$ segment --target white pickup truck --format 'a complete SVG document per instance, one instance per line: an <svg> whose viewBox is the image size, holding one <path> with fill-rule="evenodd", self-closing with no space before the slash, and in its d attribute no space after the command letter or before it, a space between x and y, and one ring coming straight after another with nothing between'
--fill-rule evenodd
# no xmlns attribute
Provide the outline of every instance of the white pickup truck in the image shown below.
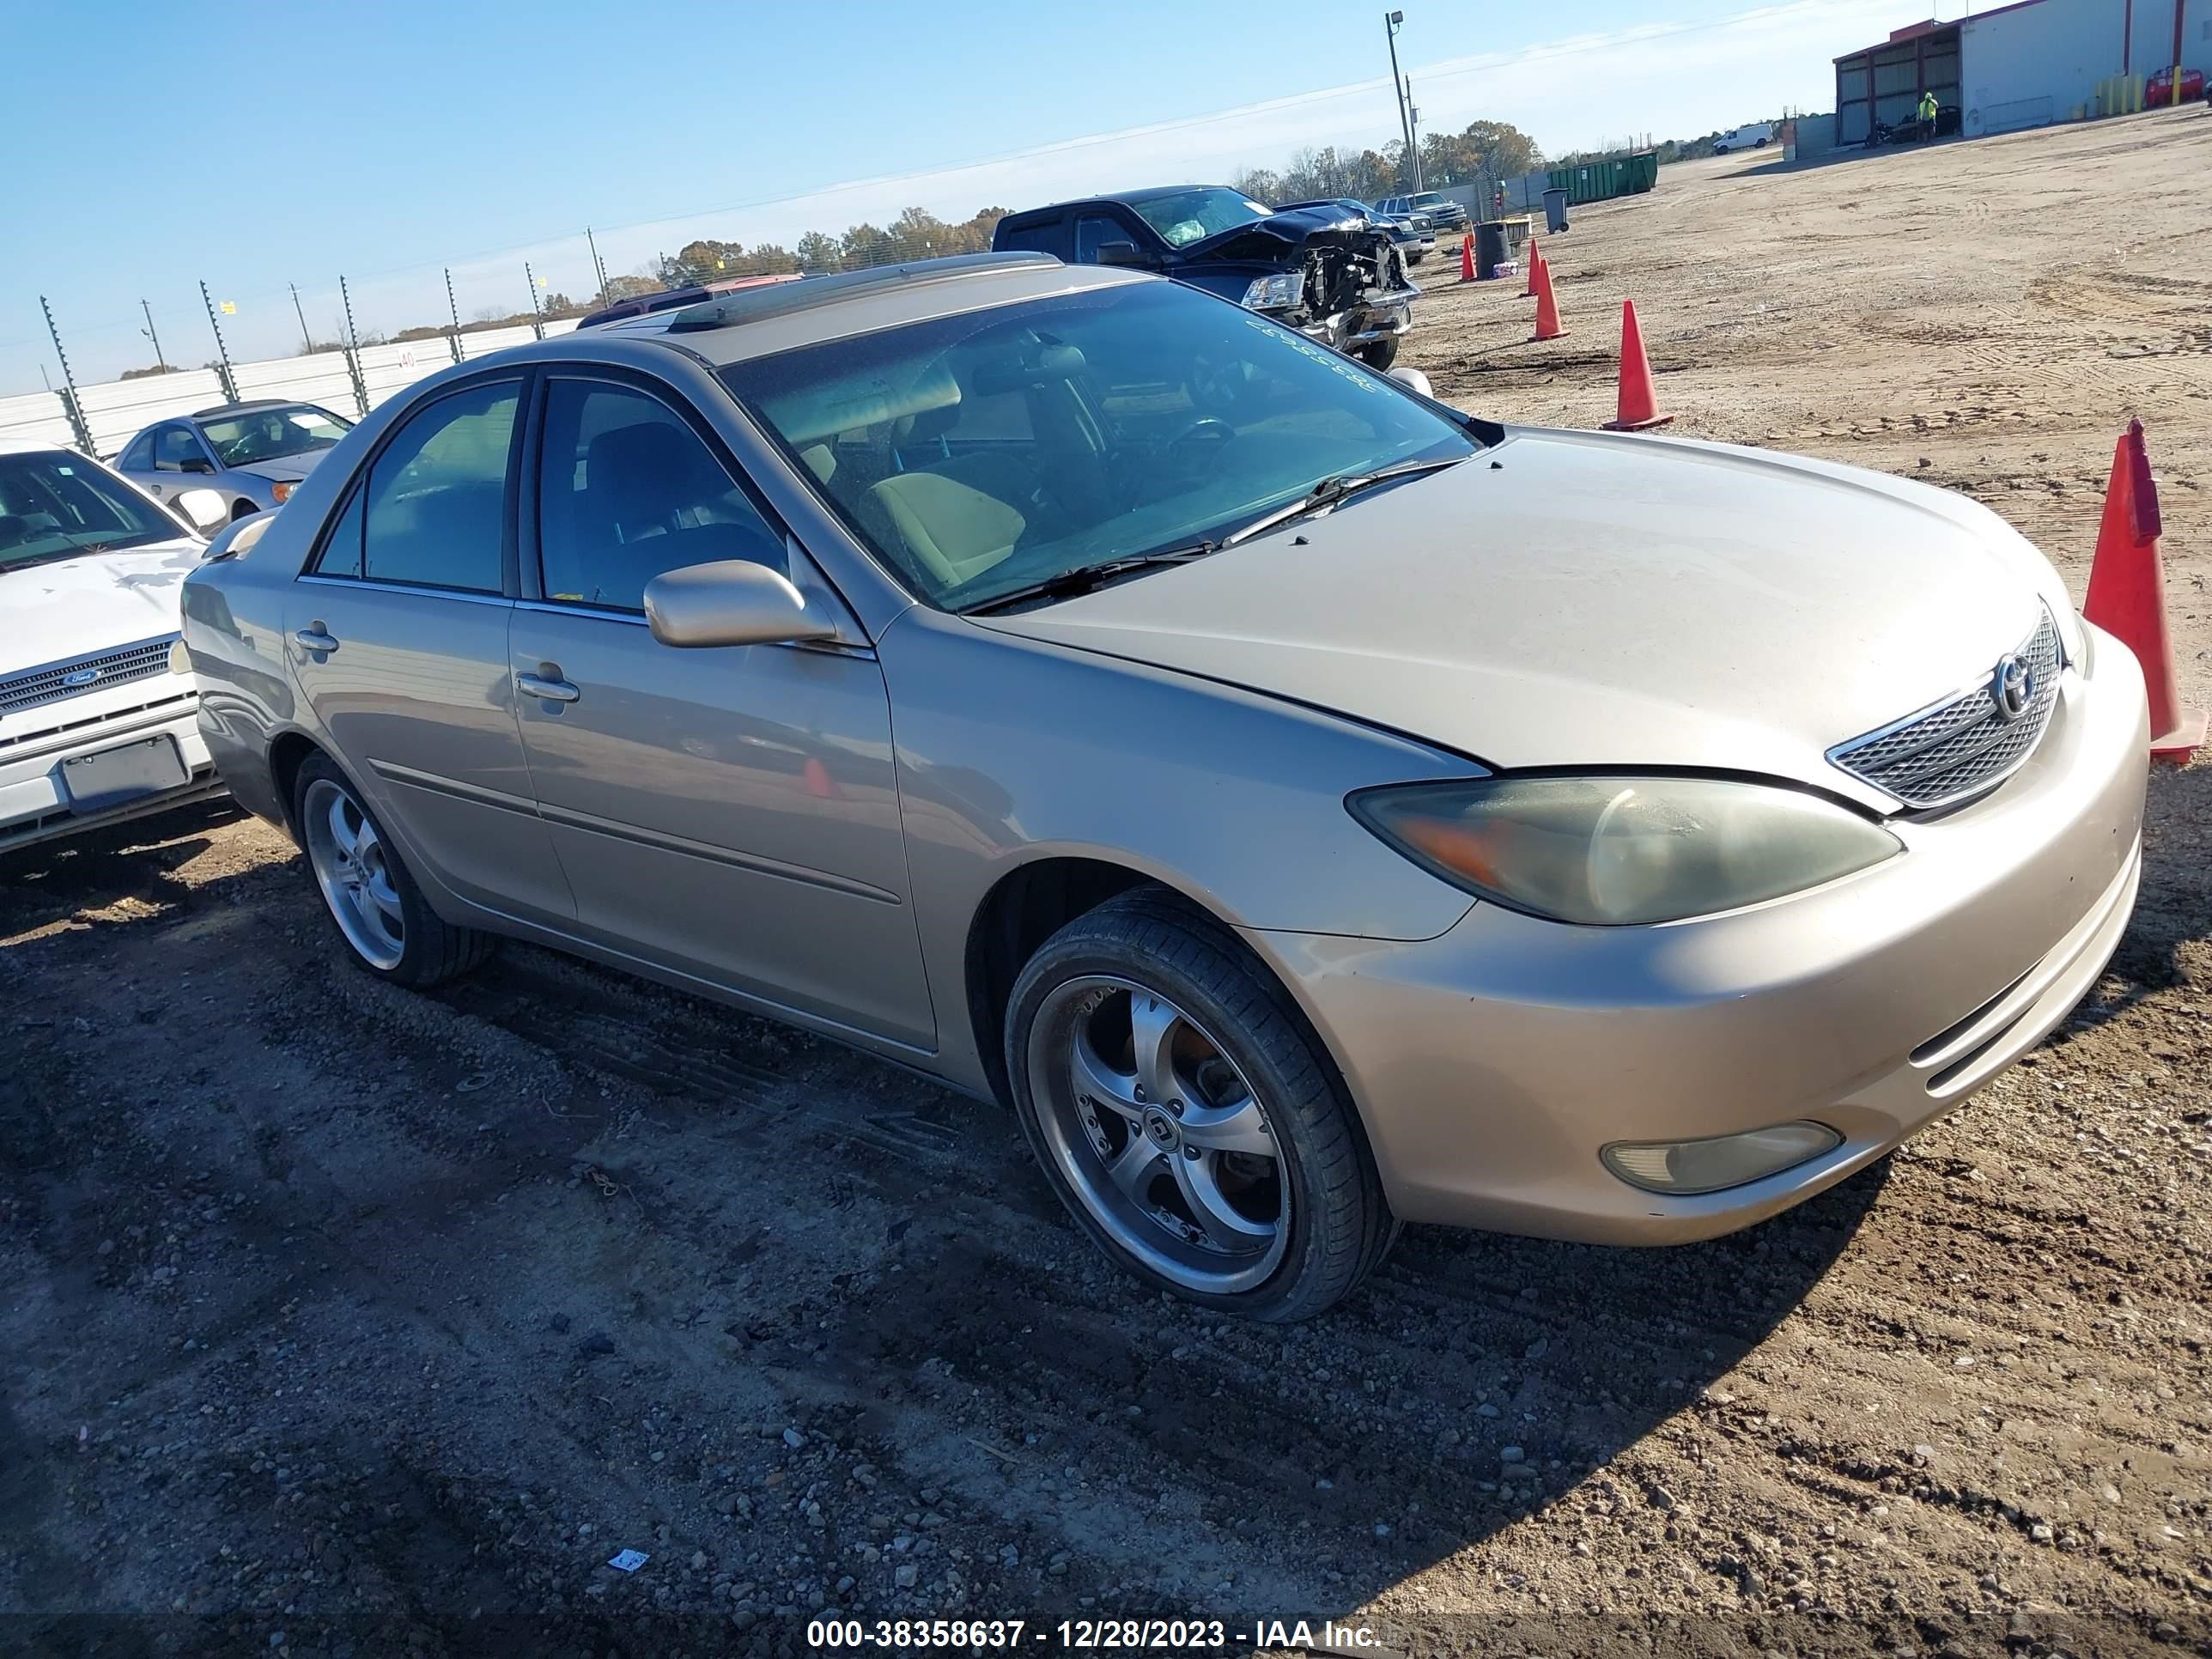
<svg viewBox="0 0 2212 1659"><path fill-rule="evenodd" d="M207 544L165 507L96 461L45 441L0 439L0 852L214 794L222 790L198 726L198 690L179 646L179 596L184 576L198 565ZM185 520L210 532L228 520L224 501L214 491L185 490L174 506Z"/></svg>
<svg viewBox="0 0 2212 1659"><path fill-rule="evenodd" d="M1767 146L1776 136L1778 129L1774 123L1762 122L1742 125L1715 139L1713 152L1716 155Z"/></svg>

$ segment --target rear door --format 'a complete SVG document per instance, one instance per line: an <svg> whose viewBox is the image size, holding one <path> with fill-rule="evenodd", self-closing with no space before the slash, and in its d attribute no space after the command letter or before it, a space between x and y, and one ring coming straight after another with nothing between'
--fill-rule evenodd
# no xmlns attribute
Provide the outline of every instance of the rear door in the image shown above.
<svg viewBox="0 0 2212 1659"><path fill-rule="evenodd" d="M288 603L287 643L300 689L337 748L339 759L410 855L428 864L427 875L471 901L538 922L566 925L574 908L544 824L538 818L517 723L507 646L515 555L511 500L518 470L523 377L511 374L465 384L420 407L392 430L330 524Z"/></svg>
<svg viewBox="0 0 2212 1659"><path fill-rule="evenodd" d="M792 576L788 544L708 428L672 389L643 378L565 368L545 376L526 586L536 592L516 610L509 668L526 691L519 713L538 805L575 894L579 930L592 941L727 988L917 1047L933 1047L935 1030L908 890L886 687L872 652L811 645L677 649L655 640L641 611L644 585L665 570L733 558L752 559Z"/></svg>

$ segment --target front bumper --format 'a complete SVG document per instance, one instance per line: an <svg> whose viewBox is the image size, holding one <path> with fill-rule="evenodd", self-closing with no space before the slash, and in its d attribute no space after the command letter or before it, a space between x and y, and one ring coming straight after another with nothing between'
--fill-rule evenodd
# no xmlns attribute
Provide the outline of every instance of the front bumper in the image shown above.
<svg viewBox="0 0 2212 1659"><path fill-rule="evenodd" d="M0 853L222 793L222 789L199 728L191 681L149 681L143 702L136 708L106 711L98 719L67 725L67 703L37 711L61 730L0 746ZM64 763L70 759L165 735L174 741L186 780L180 785L91 811L73 805L64 781Z"/></svg>
<svg viewBox="0 0 2212 1659"><path fill-rule="evenodd" d="M2042 1039L2090 989L2125 927L2138 884L2148 735L2141 672L2124 646L2096 635L2090 678L2069 671L2046 733L2029 763L1989 797L1936 818L1892 821L1907 850L1883 865L1813 891L1717 917L1654 927L1595 928L1548 922L1482 903L1440 938L1415 944L1255 932L1247 935L1285 978L1337 1057L1364 1120L1387 1194L1401 1218L1601 1243L1661 1244L1714 1237L1765 1218L1836 1183L1951 1109ZM1844 1138L1831 1152L1759 1181L1698 1197L1662 1197L1628 1186L1598 1161L1604 1145L1729 1135L1802 1118L1828 1125Z"/></svg>
<svg viewBox="0 0 2212 1659"><path fill-rule="evenodd" d="M1412 326L1411 302L1421 291L1410 286L1396 290L1371 290L1365 303L1305 325L1299 330L1306 336L1340 351L1349 351L1359 346L1407 334Z"/></svg>

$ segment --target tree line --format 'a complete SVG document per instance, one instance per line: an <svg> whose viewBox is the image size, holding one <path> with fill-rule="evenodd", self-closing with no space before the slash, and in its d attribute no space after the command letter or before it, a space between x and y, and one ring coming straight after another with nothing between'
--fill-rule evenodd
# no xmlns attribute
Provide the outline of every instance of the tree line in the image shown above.
<svg viewBox="0 0 2212 1659"><path fill-rule="evenodd" d="M540 321L577 318L611 304L662 291L747 276L823 274L918 258L988 251L996 224L1010 210L993 205L953 222L917 206L906 209L886 227L863 221L839 234L809 230L792 245L699 238L630 273L609 277L602 289L580 301L560 290L546 293L534 318ZM1299 149L1279 169L1253 168L1231 175L1231 186L1269 205L1340 196L1368 202L1412 190L1402 142L1352 154L1330 147ZM1505 122L1474 121L1459 132L1430 132L1420 142L1423 183L1432 187L1519 176L1543 165L1543 155L1529 137ZM444 338L452 327L443 322L362 334L362 345ZM463 333L529 325L532 312L483 309L460 326ZM338 342L316 342L301 353L339 350Z"/></svg>

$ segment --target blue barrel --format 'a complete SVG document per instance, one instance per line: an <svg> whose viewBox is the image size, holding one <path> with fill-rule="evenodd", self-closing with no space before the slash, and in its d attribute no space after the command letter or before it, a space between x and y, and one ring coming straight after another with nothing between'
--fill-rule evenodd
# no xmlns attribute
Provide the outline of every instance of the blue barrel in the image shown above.
<svg viewBox="0 0 2212 1659"><path fill-rule="evenodd" d="M1567 211L1569 191L1564 188L1547 188L1543 194L1547 231L1552 234L1564 233L1570 228Z"/></svg>

